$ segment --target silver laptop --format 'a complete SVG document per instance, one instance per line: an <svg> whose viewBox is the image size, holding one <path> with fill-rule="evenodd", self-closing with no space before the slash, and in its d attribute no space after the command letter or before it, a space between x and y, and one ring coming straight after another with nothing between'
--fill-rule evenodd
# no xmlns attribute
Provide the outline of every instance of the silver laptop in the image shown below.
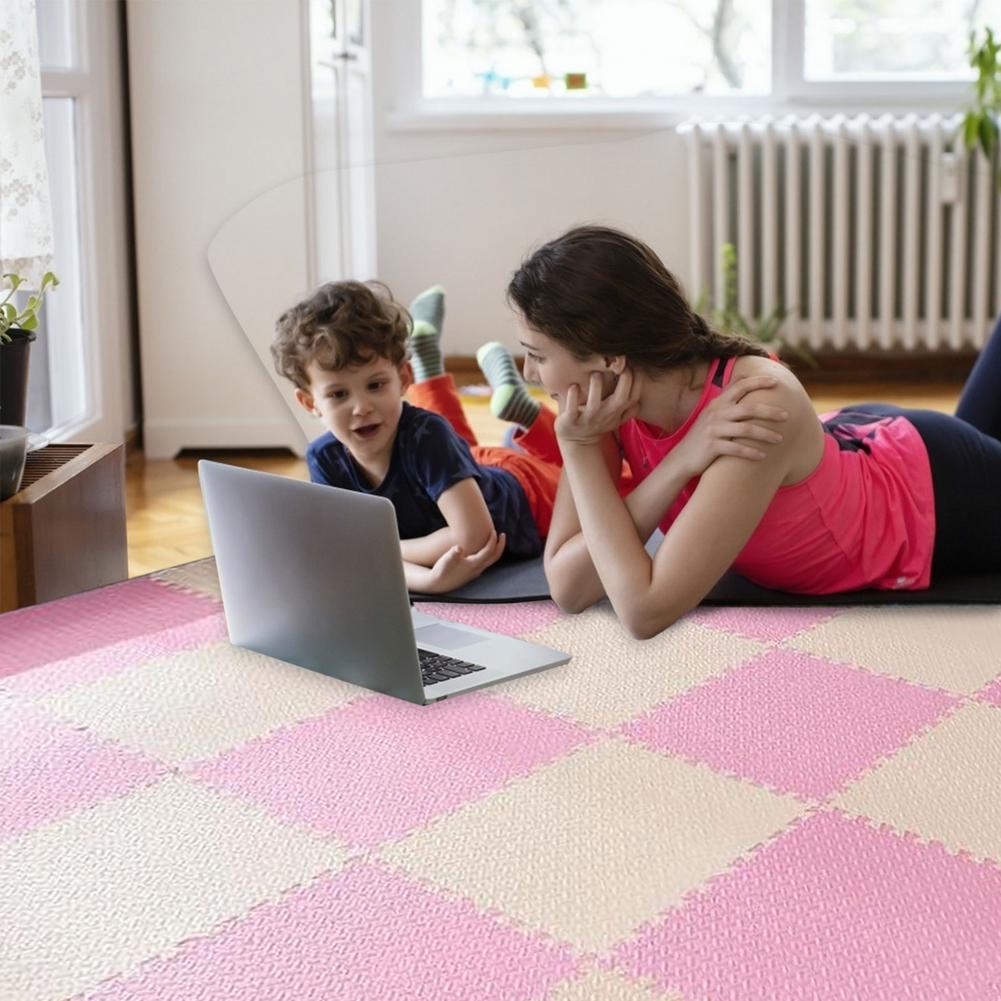
<svg viewBox="0 0 1001 1001"><path fill-rule="evenodd" d="M197 464L231 643L364 687L422 705L567 662L568 653L428 616L411 607L404 576L395 512L388 499L204 460Z"/></svg>

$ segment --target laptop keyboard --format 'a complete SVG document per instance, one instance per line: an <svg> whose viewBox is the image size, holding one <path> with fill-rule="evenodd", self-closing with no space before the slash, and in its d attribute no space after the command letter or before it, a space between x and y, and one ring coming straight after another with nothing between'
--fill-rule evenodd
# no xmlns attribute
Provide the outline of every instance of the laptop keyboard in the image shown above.
<svg viewBox="0 0 1001 1001"><path fill-rule="evenodd" d="M485 670L483 666L454 658L427 650L418 649L419 660L424 686L451 679L477 671Z"/></svg>

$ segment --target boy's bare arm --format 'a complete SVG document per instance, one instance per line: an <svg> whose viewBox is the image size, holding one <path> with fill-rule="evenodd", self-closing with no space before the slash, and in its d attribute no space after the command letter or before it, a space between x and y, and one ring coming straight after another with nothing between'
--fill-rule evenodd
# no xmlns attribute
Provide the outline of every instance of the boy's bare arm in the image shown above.
<svg viewBox="0 0 1001 1001"><path fill-rule="evenodd" d="M452 546L458 546L466 555L478 552L494 534L494 526L481 491L475 480L469 478L456 483L442 494L437 503L448 525L425 536L401 540L401 553L405 561L424 567L432 567Z"/></svg>
<svg viewBox="0 0 1001 1001"><path fill-rule="evenodd" d="M452 535L451 543L467 555L480 551L496 534L491 515L476 479L470 477L459 481L443 492L438 499L438 506Z"/></svg>
<svg viewBox="0 0 1001 1001"><path fill-rule="evenodd" d="M453 530L447 526L425 536L401 540L401 551L404 561L427 568L434 566L438 559L455 544Z"/></svg>

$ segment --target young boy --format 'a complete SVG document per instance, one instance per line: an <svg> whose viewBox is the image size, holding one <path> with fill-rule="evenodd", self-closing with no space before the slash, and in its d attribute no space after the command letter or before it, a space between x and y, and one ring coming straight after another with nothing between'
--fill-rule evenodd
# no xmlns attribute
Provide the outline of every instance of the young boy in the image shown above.
<svg viewBox="0 0 1001 1001"><path fill-rule="evenodd" d="M516 436L518 449L479 446L464 416L452 377L443 372L440 345L445 294L435 286L412 303L413 321L380 283L339 282L327 284L279 317L271 350L277 371L295 383L298 404L323 421L327 431L308 446L307 460L311 481L387 497L396 509L407 586L412 592L445 593L471 581L506 552L517 557L539 556L550 524L560 472L560 458L553 431L553 413L530 398L505 348L499 344L486 345L477 355L495 388L494 411L531 425Z"/></svg>

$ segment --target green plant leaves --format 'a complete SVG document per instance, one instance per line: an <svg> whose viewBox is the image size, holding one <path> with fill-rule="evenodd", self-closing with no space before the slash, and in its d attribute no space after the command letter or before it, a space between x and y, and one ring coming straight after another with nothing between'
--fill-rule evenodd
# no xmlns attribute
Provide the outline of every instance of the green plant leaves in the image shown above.
<svg viewBox="0 0 1001 1001"><path fill-rule="evenodd" d="M38 315L46 290L59 285L59 280L53 272L46 272L43 276L37 294L29 296L23 309L19 311L11 299L20 286L25 283L25 279L14 273L6 273L1 277L9 286L5 289L0 289L6 293L0 303L0 343L10 343L13 338L6 332L13 327L32 332L38 328Z"/></svg>

